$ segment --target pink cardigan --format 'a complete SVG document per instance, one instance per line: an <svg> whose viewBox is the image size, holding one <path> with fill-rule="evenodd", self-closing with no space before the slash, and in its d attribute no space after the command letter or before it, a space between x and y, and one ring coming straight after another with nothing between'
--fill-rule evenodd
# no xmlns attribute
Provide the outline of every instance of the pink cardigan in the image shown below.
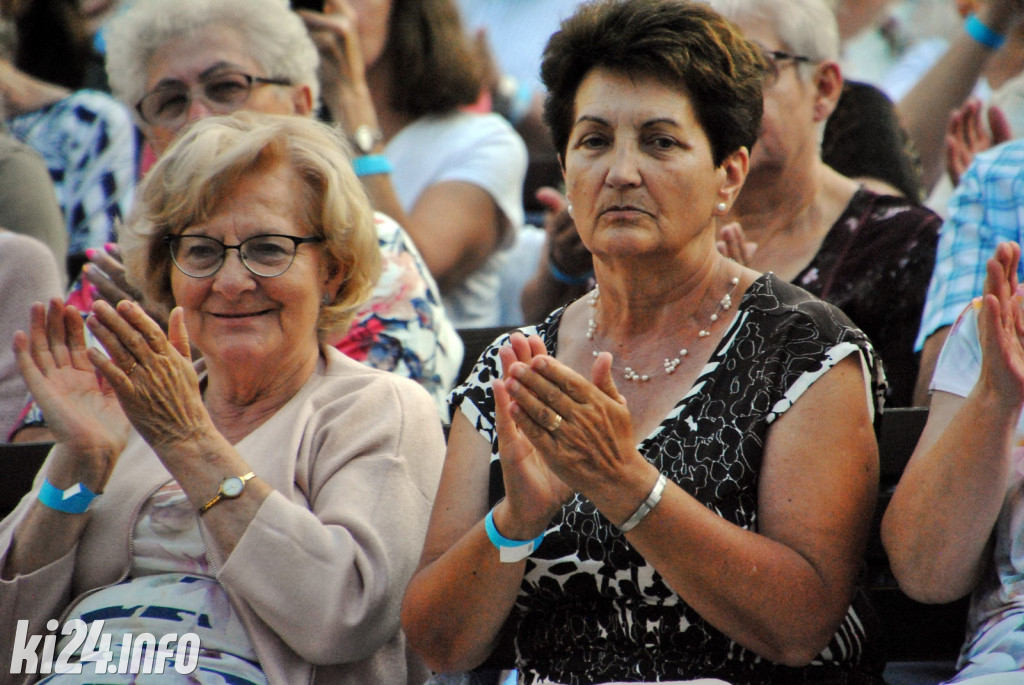
<svg viewBox="0 0 1024 685"><path fill-rule="evenodd" d="M304 387L277 413L236 445L255 473L274 487L229 558L212 546L207 549L208 559L248 632L270 684L320 683L393 685L422 683L430 674L407 649L399 625L399 608L404 589L418 562L444 456L444 440L434 404L428 394L413 381L365 367L328 348L325 357ZM153 451L134 434L117 464L103 495L93 505L90 521L75 550L37 572L0 582L0 655L11 655L17 619L31 619L28 635L45 634L46 620L64 615L74 597L122 580L128 572L130 539L139 510L146 499L170 477ZM36 495L34 490L0 525L0 565L5 562L14 529ZM17 682L18 676L5 675L11 664L1 664L0 682Z"/></svg>

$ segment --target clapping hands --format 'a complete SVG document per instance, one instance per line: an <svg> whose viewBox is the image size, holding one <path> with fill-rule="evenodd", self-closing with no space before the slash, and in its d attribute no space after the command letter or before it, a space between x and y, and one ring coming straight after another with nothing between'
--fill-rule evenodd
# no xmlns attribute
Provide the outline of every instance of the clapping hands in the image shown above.
<svg viewBox="0 0 1024 685"><path fill-rule="evenodd" d="M1024 316L1017 276L1017 270L1021 252L1019 244L1012 242L998 244L994 256L987 261L983 301L978 323L983 358L980 383L983 387L992 388L1015 407L1024 404Z"/></svg>

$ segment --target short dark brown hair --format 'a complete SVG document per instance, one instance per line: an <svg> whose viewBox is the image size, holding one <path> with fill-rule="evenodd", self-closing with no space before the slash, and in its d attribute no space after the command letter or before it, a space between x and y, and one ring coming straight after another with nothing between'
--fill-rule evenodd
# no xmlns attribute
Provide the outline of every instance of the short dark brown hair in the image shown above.
<svg viewBox="0 0 1024 685"><path fill-rule="evenodd" d="M403 113L416 117L432 114L445 114L459 107L472 104L478 100L484 87L485 62L477 45L466 33L455 0L395 0L390 17L388 37L384 53L394 86L390 95L392 106Z"/></svg>
<svg viewBox="0 0 1024 685"><path fill-rule="evenodd" d="M557 149L564 157L575 116L575 97L582 80L596 67L636 76L652 77L675 85L690 98L698 120L710 142L715 166L719 166L729 154L742 147L751 149L759 133L763 107L762 85L766 66L759 49L743 37L736 27L705 5L685 0L597 0L582 4L572 16L562 22L560 30L551 37L545 51L540 75L548 91L544 115Z"/></svg>

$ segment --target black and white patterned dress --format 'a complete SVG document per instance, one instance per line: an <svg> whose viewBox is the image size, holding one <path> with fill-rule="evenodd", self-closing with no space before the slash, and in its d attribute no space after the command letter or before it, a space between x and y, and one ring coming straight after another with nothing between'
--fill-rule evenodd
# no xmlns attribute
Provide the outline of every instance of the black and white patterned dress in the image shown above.
<svg viewBox="0 0 1024 685"><path fill-rule="evenodd" d="M874 649L875 619L860 594L827 647L808 668L795 669L768 662L724 636L685 603L586 498L577 494L550 523L544 542L529 559L517 602L506 627L515 638L515 654L521 685L547 681L577 685L615 681L648 681L716 677L738 684L805 682L830 683L880 683L881 666ZM659 470L717 514L743 528L757 531L758 476L766 437L773 421L786 411L815 380L846 356L857 353L868 370L870 399L878 409L885 381L869 341L838 309L767 273L752 284L741 300L736 317L695 383L657 428L640 443L639 450ZM501 496L501 478L493 419L493 397L489 382L501 372L496 352L504 336L484 352L469 379L452 393L451 401L492 444L491 500ZM523 330L541 336L550 354L556 354L561 309L540 325Z"/></svg>

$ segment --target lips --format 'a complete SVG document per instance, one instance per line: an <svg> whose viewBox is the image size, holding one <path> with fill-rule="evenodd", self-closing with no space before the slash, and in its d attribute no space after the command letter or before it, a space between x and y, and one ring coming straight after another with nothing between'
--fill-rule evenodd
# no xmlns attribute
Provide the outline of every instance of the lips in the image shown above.
<svg viewBox="0 0 1024 685"><path fill-rule="evenodd" d="M614 205L603 209L600 214L619 213L637 213L650 214L646 210L639 206L627 205Z"/></svg>
<svg viewBox="0 0 1024 685"><path fill-rule="evenodd" d="M270 312L270 310L263 310L259 311L242 313L211 313L212 316L223 319L236 319L249 318L266 314Z"/></svg>

